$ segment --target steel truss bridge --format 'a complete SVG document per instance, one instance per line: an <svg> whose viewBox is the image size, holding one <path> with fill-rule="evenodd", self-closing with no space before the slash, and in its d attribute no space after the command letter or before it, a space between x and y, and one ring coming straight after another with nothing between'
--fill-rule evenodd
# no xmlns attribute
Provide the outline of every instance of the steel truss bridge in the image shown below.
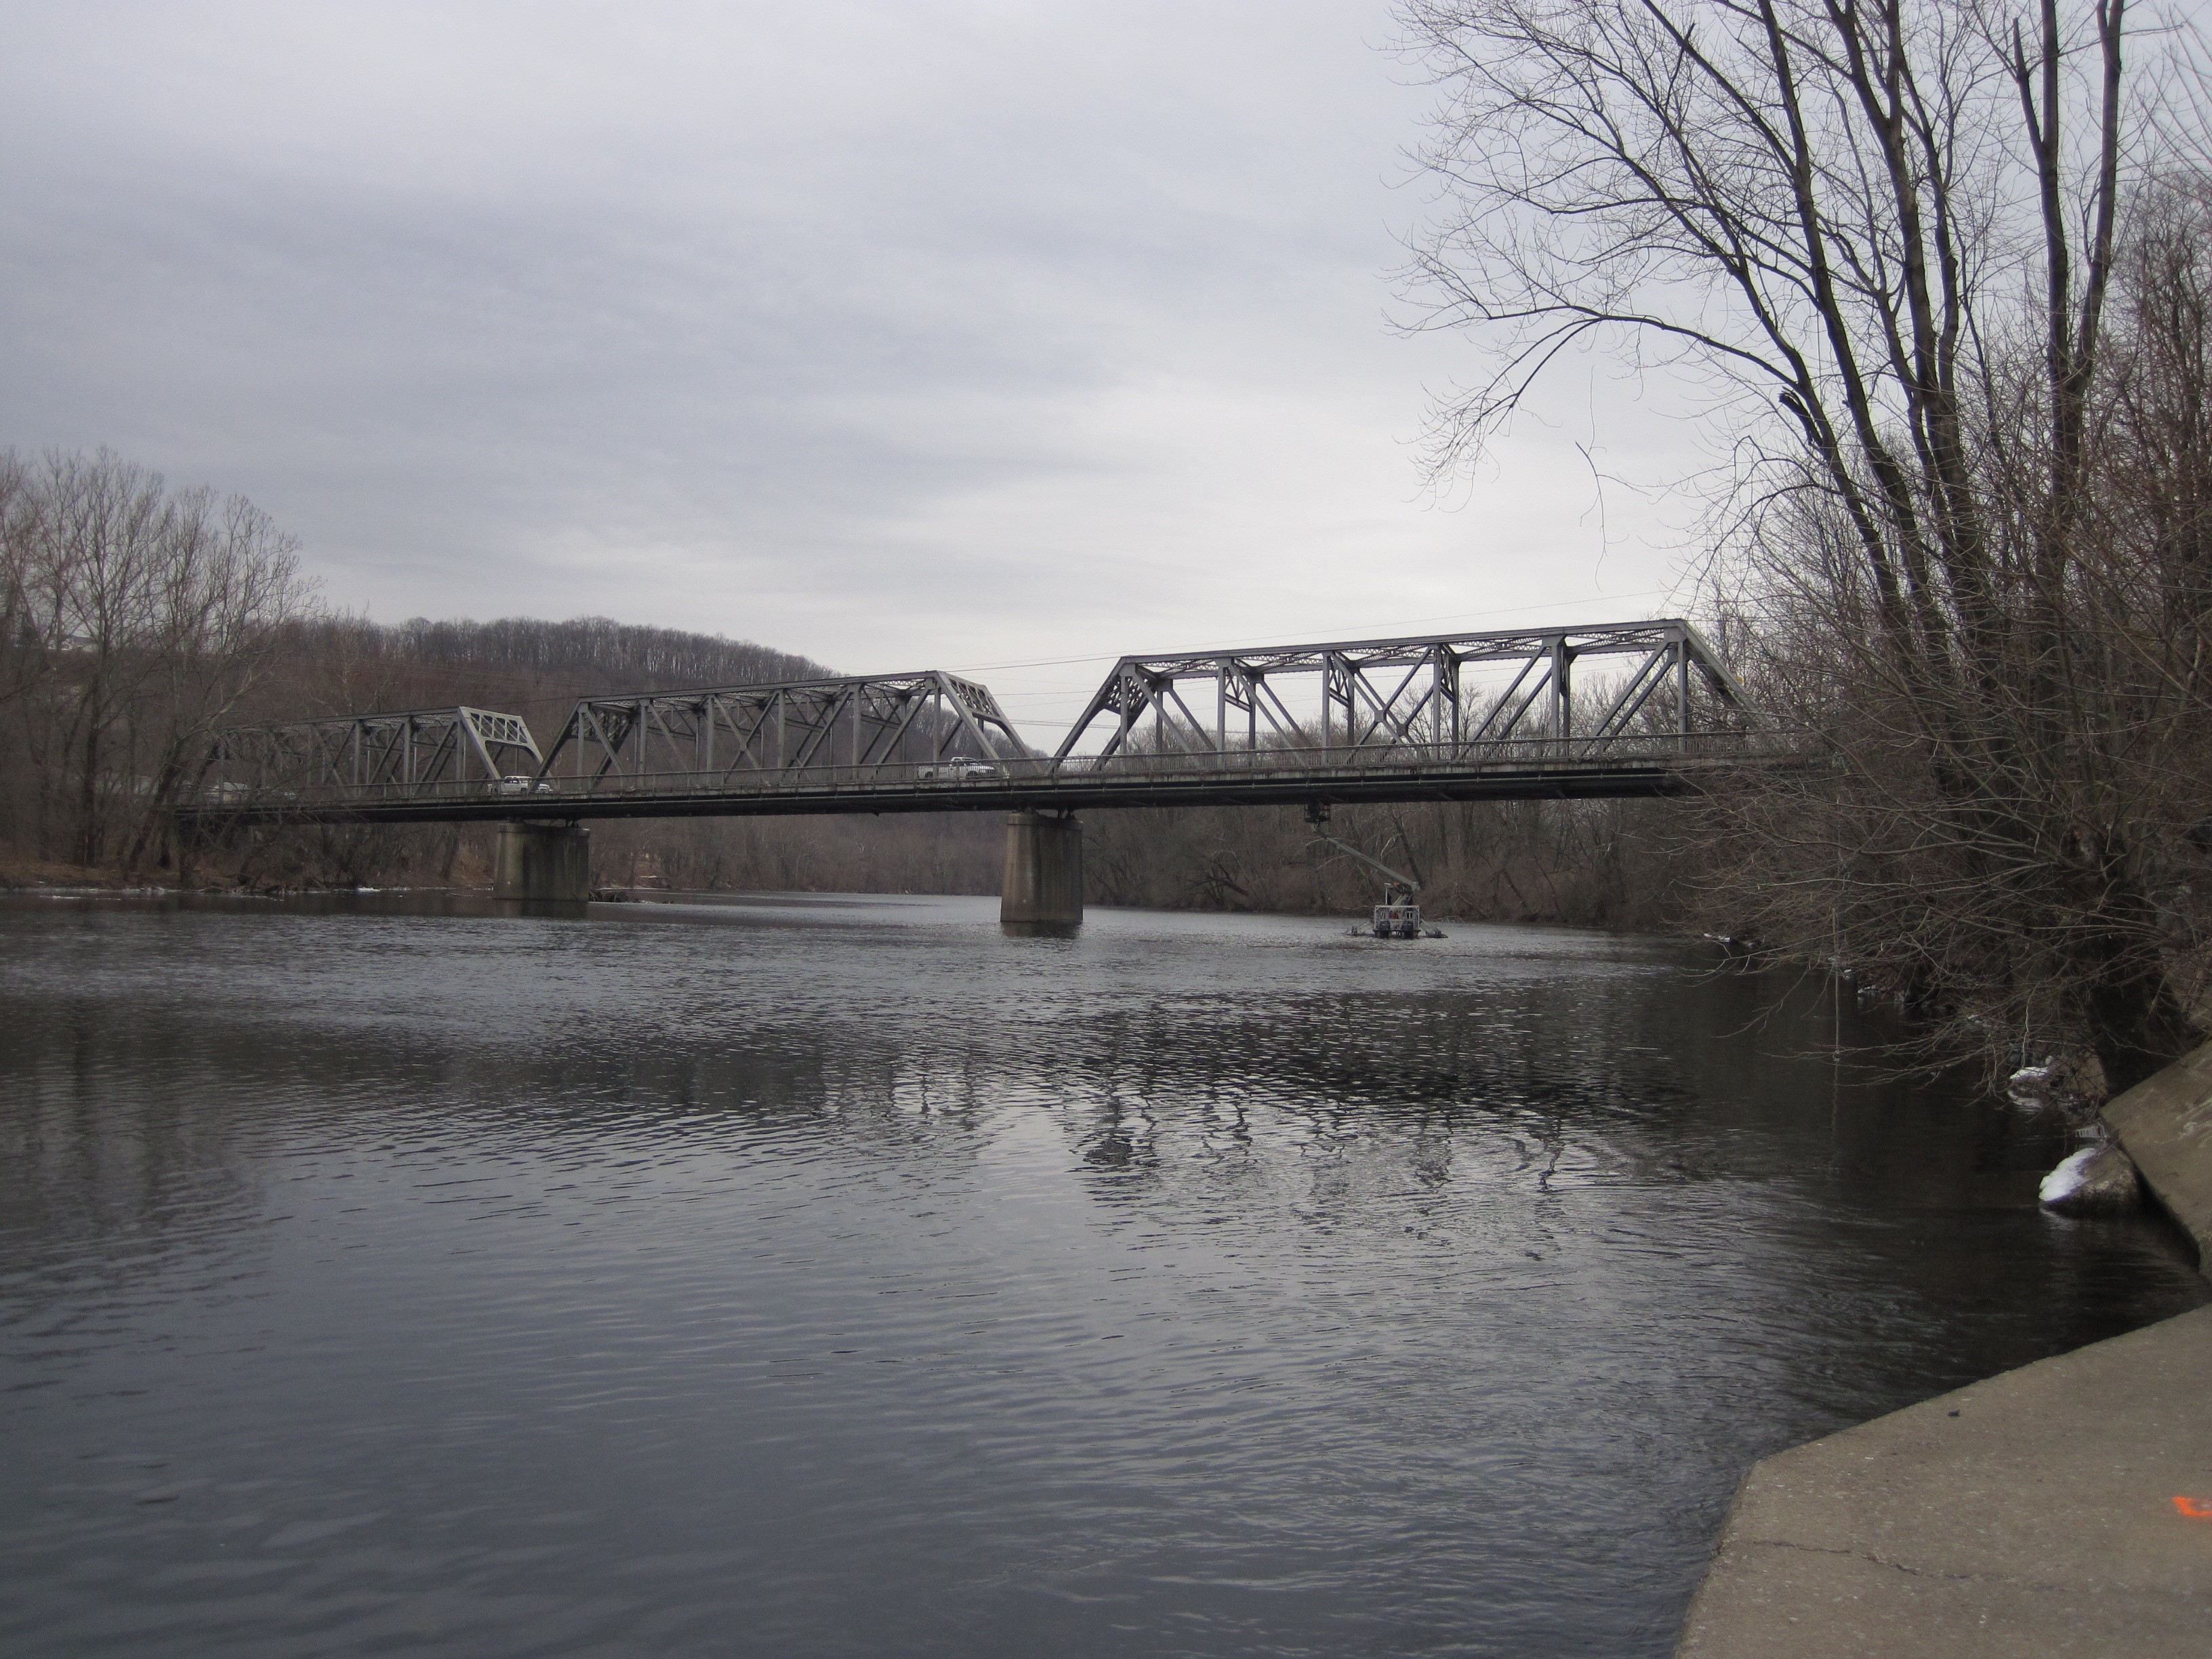
<svg viewBox="0 0 2212 1659"><path fill-rule="evenodd" d="M177 814L186 826L279 822L575 821L601 817L1000 810L1058 813L1109 807L1664 796L1696 791L1740 768L1791 758L1795 744L1759 723L1741 686L1688 622L1670 620L1121 658L1054 753L1031 750L985 686L941 671L584 698L544 749L520 717L468 706L313 720L229 730L220 733Z"/></svg>

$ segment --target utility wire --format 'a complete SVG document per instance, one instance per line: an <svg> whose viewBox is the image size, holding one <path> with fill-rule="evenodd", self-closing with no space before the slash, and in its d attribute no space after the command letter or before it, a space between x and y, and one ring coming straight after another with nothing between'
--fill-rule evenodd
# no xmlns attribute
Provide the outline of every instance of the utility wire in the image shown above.
<svg viewBox="0 0 2212 1659"><path fill-rule="evenodd" d="M1066 658L1003 662L956 666L951 671L965 674L1038 667L1115 661L1129 653L1113 653ZM1561 602L1480 611L1413 618L1375 625L1378 629L1409 628L1432 623L1448 623L1561 609ZM1309 629L1252 640L1248 635L1234 640L1218 640L1164 648L1161 651L1138 654L1171 654L1242 646L1263 646L1309 638ZM1608 596L1601 600L1571 601L1565 603L1581 605L1672 595L1673 587Z"/></svg>

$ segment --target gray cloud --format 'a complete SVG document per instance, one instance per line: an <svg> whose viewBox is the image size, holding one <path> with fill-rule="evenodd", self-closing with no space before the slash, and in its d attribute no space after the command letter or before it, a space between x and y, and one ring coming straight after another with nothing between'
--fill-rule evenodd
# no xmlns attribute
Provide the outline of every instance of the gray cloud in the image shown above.
<svg viewBox="0 0 2212 1659"><path fill-rule="evenodd" d="M1573 431L1534 421L1466 513L1426 507L1403 445L1454 349L1386 331L1384 271L1418 199L1390 187L1426 94L1397 82L1381 4L1218 5L16 5L0 11L10 209L0 220L0 441L111 446L181 478L247 491L302 537L333 598L383 616L592 612L743 634L852 667L957 666L1351 629L1551 604L1576 617L1654 609L1669 566L1655 520L1632 501L1610 501L1607 555ZM991 675L1024 717L1050 724L1096 676L1083 665ZM1647 426L1614 435L1662 470L1671 439Z"/></svg>

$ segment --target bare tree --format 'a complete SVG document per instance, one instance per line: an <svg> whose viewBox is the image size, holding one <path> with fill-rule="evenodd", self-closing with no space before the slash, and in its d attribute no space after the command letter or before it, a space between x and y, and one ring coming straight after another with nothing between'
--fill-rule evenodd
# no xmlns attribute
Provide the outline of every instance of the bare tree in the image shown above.
<svg viewBox="0 0 2212 1659"><path fill-rule="evenodd" d="M54 453L33 471L6 457L4 477L15 481L5 521L9 642L5 691L40 850L96 866L114 859L128 869L147 855L187 770L205 750L206 738L249 690L282 626L307 602L293 542L249 502L198 491L172 493L160 477L104 452L94 457Z"/></svg>
<svg viewBox="0 0 2212 1659"><path fill-rule="evenodd" d="M5 711L28 694L44 672L43 660L36 645L36 629L27 586L33 526L33 497L22 464L11 452L0 452L0 711Z"/></svg>
<svg viewBox="0 0 2212 1659"><path fill-rule="evenodd" d="M150 670L126 717L127 746L145 787L135 793L122 862L127 871L143 864L167 824L167 809L207 755L210 738L253 690L274 652L281 627L301 612L308 596L299 573L296 544L264 512L240 496L217 500L203 489L174 498L155 575L156 601L145 649Z"/></svg>
<svg viewBox="0 0 2212 1659"><path fill-rule="evenodd" d="M2125 210L2143 194L2149 132L2126 73L2130 52L2164 51L2166 37L2130 33L2124 0L1950 4L1919 0L1407 0L1412 45L1451 94L1423 155L1448 204L1411 270L1431 325L1474 330L1486 352L1486 376L1440 409L1429 462L1441 471L1477 454L1559 352L1581 341L1692 378L1729 460L1714 525L1735 551L1771 691L1829 735L1835 770L1751 798L1735 822L1739 892L1787 946L1877 963L1970 1030L2075 1036L2123 1087L2197 1041L2160 888L2176 801L2151 781L2207 687L2188 659L2148 636L2120 572L2141 562L2098 495L2112 476L2111 305Z"/></svg>

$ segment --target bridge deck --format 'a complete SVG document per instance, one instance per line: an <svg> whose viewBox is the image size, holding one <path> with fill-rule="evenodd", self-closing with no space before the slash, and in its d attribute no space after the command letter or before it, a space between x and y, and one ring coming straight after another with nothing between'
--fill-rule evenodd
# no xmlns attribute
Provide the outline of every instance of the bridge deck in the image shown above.
<svg viewBox="0 0 2212 1659"><path fill-rule="evenodd" d="M1454 745L1402 745L1386 752L1371 746L1009 759L994 763L990 775L946 777L946 767L891 763L728 773L666 772L541 780L526 786L487 780L445 780L410 784L331 785L286 793L207 798L179 807L180 819L202 824L280 822L395 823L1024 810L1069 811L1135 807L1658 797L1694 793L1742 769L1792 762L1797 749L1784 734L1728 732L1625 737L1522 739Z"/></svg>

